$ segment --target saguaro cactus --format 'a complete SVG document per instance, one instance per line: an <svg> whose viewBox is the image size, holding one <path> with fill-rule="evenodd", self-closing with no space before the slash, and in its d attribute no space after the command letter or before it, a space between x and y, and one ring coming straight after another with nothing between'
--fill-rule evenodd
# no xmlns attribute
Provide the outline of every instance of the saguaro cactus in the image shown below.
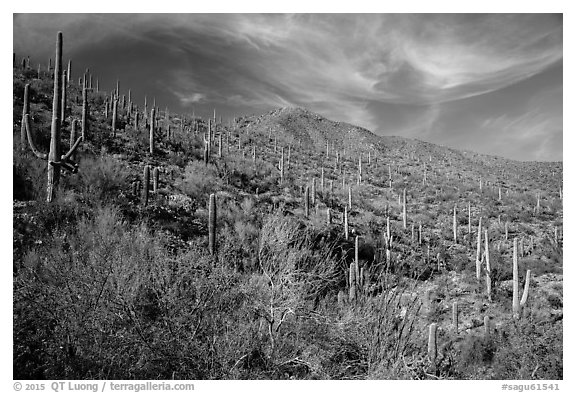
<svg viewBox="0 0 576 393"><path fill-rule="evenodd" d="M452 305L452 314L453 324L455 331L456 334L458 334L459 314L459 310L457 301L454 301Z"/></svg>
<svg viewBox="0 0 576 393"><path fill-rule="evenodd" d="M219 134L218 145L218 157L221 158L222 158L222 133ZM170 125L168 125L168 130L170 129ZM283 168L283 165L282 166Z"/></svg>
<svg viewBox="0 0 576 393"><path fill-rule="evenodd" d="M492 287L491 272L490 257L489 244L488 231L486 228L485 233L485 252L486 272L485 276L486 280L486 288L489 301L492 301Z"/></svg>
<svg viewBox="0 0 576 393"><path fill-rule="evenodd" d="M518 247L517 238L514 238L513 243L513 289L512 310L513 318L519 319L520 315L520 308L519 297L518 290L519 292L518 277Z"/></svg>
<svg viewBox="0 0 576 393"><path fill-rule="evenodd" d="M280 177L279 184L282 185L284 181L284 147L282 147L281 150L281 157L280 157L278 165L276 169L278 170Z"/></svg>
<svg viewBox="0 0 576 393"><path fill-rule="evenodd" d="M144 206L147 206L149 198L149 186L150 170L149 165L145 165L143 175L143 185L142 198L142 202Z"/></svg>
<svg viewBox="0 0 576 393"><path fill-rule="evenodd" d="M149 152L151 155L154 154L154 130L155 124L154 126L155 114L155 108L152 108L150 118L149 142Z"/></svg>
<svg viewBox="0 0 576 393"><path fill-rule="evenodd" d="M311 201L313 206L317 205L316 204L316 182L315 178L312 178L312 182L311 197Z"/></svg>
<svg viewBox="0 0 576 393"><path fill-rule="evenodd" d="M453 214L453 237L454 243L457 243L457 205L454 205Z"/></svg>
<svg viewBox="0 0 576 393"><path fill-rule="evenodd" d="M472 241L472 237L471 239L472 234L471 225L472 227L471 220L471 202L468 202L468 240L470 243L471 245Z"/></svg>
<svg viewBox="0 0 576 393"><path fill-rule="evenodd" d="M305 217L308 218L309 216L309 186L307 185L305 189L304 196L304 207Z"/></svg>
<svg viewBox="0 0 576 393"><path fill-rule="evenodd" d="M59 183L61 167L73 172L77 172L77 165L69 160L71 156L80 144L82 138L79 138L70 150L65 155L61 155L60 145L61 143L61 123L60 118L61 114L62 94L62 47L63 45L62 32L58 32L57 35L54 80L54 88L52 114L51 132L50 149L48 155L42 153L35 147L32 136L29 114L26 114L24 120L29 144L34 154L41 159L48 159L47 202L52 202L56 195L56 191Z"/></svg>
<svg viewBox="0 0 576 393"><path fill-rule="evenodd" d="M349 186L348 189L348 208L351 212L352 208L352 195L351 186Z"/></svg>
<svg viewBox="0 0 576 393"><path fill-rule="evenodd" d="M404 187L403 194L403 202L402 206L403 218L403 228L406 229L407 229L407 217L406 198L406 190Z"/></svg>
<svg viewBox="0 0 576 393"><path fill-rule="evenodd" d="M357 280L357 282L360 276L359 261L359 236L356 236L355 239L355 258L354 262L355 274Z"/></svg>
<svg viewBox="0 0 576 393"><path fill-rule="evenodd" d="M117 124L118 110L118 100L114 98L113 102L112 117L112 121L111 119L112 125L111 124L112 129L112 131L114 138L116 135Z"/></svg>
<svg viewBox="0 0 576 393"><path fill-rule="evenodd" d="M216 196L213 192L209 197L209 212L208 216L209 222L208 221L209 239L209 251L211 255L216 255L216 222L217 218L216 205Z"/></svg>
<svg viewBox="0 0 576 393"><path fill-rule="evenodd" d="M61 124L63 127L65 120L66 116L67 102L67 83L66 70L63 70L62 79L62 93L61 114Z"/></svg>
<svg viewBox="0 0 576 393"><path fill-rule="evenodd" d="M429 325L428 346L428 356L430 360L433 364L435 367L437 356L437 323L433 323Z"/></svg>
<svg viewBox="0 0 576 393"><path fill-rule="evenodd" d="M20 138L21 148L23 151L26 147L26 131L25 118L27 114L29 114L30 110L29 97L29 92L30 84L26 84L24 89L23 106L22 116L21 123L21 133Z"/></svg>
<svg viewBox="0 0 576 393"><path fill-rule="evenodd" d="M479 220L478 229L477 242L476 263L476 276L478 281L480 281L481 277L481 267L482 261L481 257L482 233L482 217L480 217Z"/></svg>
<svg viewBox="0 0 576 393"><path fill-rule="evenodd" d="M346 206L344 206L344 215L343 219L344 223L344 229L345 239L348 240L349 238L349 233L348 214L348 207Z"/></svg>
<svg viewBox="0 0 576 393"><path fill-rule="evenodd" d="M350 263L349 270L349 301L351 302L355 300L356 298L356 279L354 263Z"/></svg>
<svg viewBox="0 0 576 393"><path fill-rule="evenodd" d="M531 271L529 268L526 273L525 284L522 297L520 301L520 309L524 308L527 302L528 297L529 293L529 287L530 283Z"/></svg>
<svg viewBox="0 0 576 393"><path fill-rule="evenodd" d="M362 181L362 159L361 155L360 155L358 163L358 173L357 184L360 185Z"/></svg>
<svg viewBox="0 0 576 393"><path fill-rule="evenodd" d="M155 167L153 170L153 191L155 194L158 190L159 175L159 171L158 167Z"/></svg>
<svg viewBox="0 0 576 393"><path fill-rule="evenodd" d="M488 337L489 337L491 332L491 328L490 317L487 315L485 315L484 318L484 324L485 336Z"/></svg>
<svg viewBox="0 0 576 393"><path fill-rule="evenodd" d="M88 102L87 93L88 89L84 86L82 95L83 99L82 114L82 137L85 141L88 130Z"/></svg>
<svg viewBox="0 0 576 393"><path fill-rule="evenodd" d="M77 120L73 118L71 125L70 137L69 142L69 149L71 150L73 149L76 138L76 130ZM76 159L75 152L73 152L71 156L71 161L76 161Z"/></svg>

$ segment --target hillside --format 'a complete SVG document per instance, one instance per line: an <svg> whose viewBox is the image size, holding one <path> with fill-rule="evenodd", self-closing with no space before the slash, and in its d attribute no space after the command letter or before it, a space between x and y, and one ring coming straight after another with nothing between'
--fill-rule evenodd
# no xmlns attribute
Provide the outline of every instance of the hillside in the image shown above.
<svg viewBox="0 0 576 393"><path fill-rule="evenodd" d="M14 290L14 379L562 379L563 257L562 163L517 162L398 137L378 136L363 128L330 120L302 108L284 108L222 122L156 109L151 121L151 104L127 102L128 90L112 93L69 83L61 145L64 155L81 132L84 89L87 96L85 137L71 162L78 164L78 173L63 171L54 201L46 202L47 160L37 158L21 135L24 89L29 84L30 135L40 151L49 151L54 71L39 72L15 64L13 98ZM521 293L529 270L529 290L519 313L512 310L514 288ZM513 273L513 245L516 240L518 273ZM150 121L156 124L150 146ZM483 234L478 247L479 218ZM115 123L111 104L118 105Z"/></svg>

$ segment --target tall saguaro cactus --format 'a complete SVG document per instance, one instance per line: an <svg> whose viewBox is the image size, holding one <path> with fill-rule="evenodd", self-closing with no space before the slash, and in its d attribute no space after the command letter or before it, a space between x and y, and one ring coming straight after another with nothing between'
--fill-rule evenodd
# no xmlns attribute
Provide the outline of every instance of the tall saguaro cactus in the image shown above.
<svg viewBox="0 0 576 393"><path fill-rule="evenodd" d="M490 256L489 245L488 230L486 229L484 233L485 233L485 251L486 273L485 275L486 279L486 288L489 301L492 301L492 280L491 273Z"/></svg>
<svg viewBox="0 0 576 393"><path fill-rule="evenodd" d="M30 115L26 114L24 118L28 141L33 152L39 159L48 160L47 202L51 202L55 199L57 189L59 184L61 167L73 172L77 172L77 165L70 161L70 158L81 142L82 138L79 138L73 146L65 155L61 155L61 123L62 87L62 51L63 43L62 32L57 33L55 64L54 71L54 88L52 112L51 132L50 149L48 154L42 153L35 147L32 135L30 121Z"/></svg>
<svg viewBox="0 0 576 393"><path fill-rule="evenodd" d="M348 208L345 204L344 209L344 229L345 239L348 240L349 238L349 232L348 213Z"/></svg>
<svg viewBox="0 0 576 393"><path fill-rule="evenodd" d="M60 166L50 164L59 161L61 157L60 142L61 138L60 129L61 98L62 90L62 58L63 40L62 33L58 31L57 37L55 63L54 72L54 88L52 114L51 135L50 149L48 159L48 170L47 201L50 202L54 199L60 178Z"/></svg>
<svg viewBox="0 0 576 393"><path fill-rule="evenodd" d="M82 136L84 140L85 140L88 129L88 103L87 92L88 90L85 86L83 89L83 96L82 117Z"/></svg>
<svg viewBox="0 0 576 393"><path fill-rule="evenodd" d="M25 118L27 114L29 114L30 110L29 97L29 92L30 84L26 84L24 89L23 106L22 116L21 123L21 136L20 134L21 140L21 148L23 151L26 147L26 131Z"/></svg>
<svg viewBox="0 0 576 393"><path fill-rule="evenodd" d="M476 263L476 276L478 281L480 281L481 277L481 267L482 261L481 257L482 235L482 217L480 217L479 220L478 229L477 242Z"/></svg>
<svg viewBox="0 0 576 393"><path fill-rule="evenodd" d="M208 216L209 222L208 221L209 239L209 251L211 255L216 255L216 222L217 218L216 205L216 197L213 192L209 197L209 212Z"/></svg>
<svg viewBox="0 0 576 393"><path fill-rule="evenodd" d="M112 123L111 128L112 126L112 131L114 138L116 135L117 124L117 120L118 114L117 116L118 111L117 109L118 105L118 101L117 99L113 99L112 119L111 121Z"/></svg>
<svg viewBox="0 0 576 393"><path fill-rule="evenodd" d="M519 291L518 280L518 247L517 238L514 238L513 243L513 291L512 310L513 318L519 319L520 315L520 307L518 289Z"/></svg>

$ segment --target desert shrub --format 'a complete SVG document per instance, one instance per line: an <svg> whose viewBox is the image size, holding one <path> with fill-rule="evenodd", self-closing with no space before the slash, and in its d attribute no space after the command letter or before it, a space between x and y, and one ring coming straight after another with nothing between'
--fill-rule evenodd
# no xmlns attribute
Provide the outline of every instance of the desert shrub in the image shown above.
<svg viewBox="0 0 576 393"><path fill-rule="evenodd" d="M84 198L94 201L105 201L118 200L128 193L130 189L128 182L130 175L129 168L127 164L110 156L95 157L85 156L80 159L78 174L68 177L65 183L67 186L76 190L83 195Z"/></svg>
<svg viewBox="0 0 576 393"><path fill-rule="evenodd" d="M563 373L562 358L563 350L562 327L561 323L550 324L552 323L537 324L530 320L521 320L520 322L503 325L503 331L496 343L496 349L493 361L493 379L511 379L524 380L535 379L554 380L563 379Z"/></svg>
<svg viewBox="0 0 576 393"><path fill-rule="evenodd" d="M17 200L41 200L46 197L47 175L47 162L37 158L28 152L22 153L15 149L13 156L13 197ZM27 145L25 149L29 149Z"/></svg>
<svg viewBox="0 0 576 393"><path fill-rule="evenodd" d="M88 379L109 378L121 379L162 378L205 379L224 376L243 352L249 351L256 336L249 311L242 306L246 298L238 284L239 276L226 270L210 269L211 259L198 248L171 258L166 252L161 236L154 235L144 226L128 227L115 208L105 207L97 210L93 219L82 219L63 236L59 232L50 244L44 244L26 254L24 268L15 280L14 299L14 375L20 377ZM233 323L238 329L227 329Z"/></svg>
<svg viewBox="0 0 576 393"><path fill-rule="evenodd" d="M200 161L190 161L184 171L183 177L176 185L182 192L194 199L202 200L206 200L210 193L214 193L222 188L221 180L219 179L217 169L212 165L206 165Z"/></svg>

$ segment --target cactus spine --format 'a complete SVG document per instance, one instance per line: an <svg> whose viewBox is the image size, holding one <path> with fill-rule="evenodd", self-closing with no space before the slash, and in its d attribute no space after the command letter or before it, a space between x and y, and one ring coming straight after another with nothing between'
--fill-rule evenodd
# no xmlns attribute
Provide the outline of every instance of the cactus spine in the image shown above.
<svg viewBox="0 0 576 393"><path fill-rule="evenodd" d="M213 192L209 197L209 212L208 216L209 220L208 226L209 232L209 251L212 256L216 255L216 222L217 218L216 205L216 197Z"/></svg>

